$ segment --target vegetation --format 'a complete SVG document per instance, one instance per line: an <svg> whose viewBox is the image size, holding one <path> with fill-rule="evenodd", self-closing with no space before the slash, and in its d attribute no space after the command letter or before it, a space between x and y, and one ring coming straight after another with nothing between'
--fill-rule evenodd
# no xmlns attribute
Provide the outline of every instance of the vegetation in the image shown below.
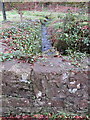
<svg viewBox="0 0 90 120"><path fill-rule="evenodd" d="M40 55L42 51L41 48L42 48L41 41L41 24L45 23L43 22L48 22L47 26L48 28L48 32L50 36L51 37L49 37L52 42L53 46L61 53L59 54L67 55L73 63L72 57L75 61L79 61L87 56L90 52L90 40L89 42L90 37L89 33L90 27L89 28L90 22L89 20L88 22L88 16L86 13L84 14L81 12L77 13L73 13L70 11L69 11L66 13L53 12L41 11L42 12L34 11L23 11L19 14L22 16L19 16L18 11L14 10L11 11L7 11L7 20L13 21L12 27L0 31L0 37L2 44L6 47L3 53L0 53L0 61L4 62L4 61L8 60L7 61L14 59L22 60L24 62L32 63L36 60L38 55ZM75 119L79 118L80 119L84 119L89 120L89 115L85 116L74 115L63 113L54 114L50 113L42 113L40 114L31 115L23 116L22 114L22 118L27 119L28 117L46 119L46 118L57 119L57 118L64 119ZM0 19L2 22L2 16L0 13ZM21 116L14 116L17 118L21 118Z"/></svg>
<svg viewBox="0 0 90 120"><path fill-rule="evenodd" d="M73 54L76 50L76 52L80 52L84 53L82 52L90 53L90 43L89 38L90 40L89 29L90 31L89 24L90 24L88 20L87 22L87 18L83 19L83 17L79 18L80 16L80 14L77 15L70 12L69 11L61 22L59 21L61 20L53 21L51 22L49 26L49 30L50 28L50 26L54 28L52 31L51 36L51 40L52 40L54 45L61 54L64 54L68 53L68 49L69 51L71 50Z"/></svg>
<svg viewBox="0 0 90 120"><path fill-rule="evenodd" d="M13 52L7 53L1 53L2 58L1 56L0 60L3 61L7 59L10 60L13 58L22 58L22 59L26 57L26 58L28 62L31 58L31 61L33 61L33 56L36 55L41 52L41 23L43 23L47 21L47 18L51 19L49 20L47 26L48 24L48 31L50 35L50 39L52 40L53 44L61 54L67 54L71 55L71 53L73 54L77 52L88 53L90 52L90 50L89 43L90 45L89 37L90 39L89 32L89 25L90 23L86 20L88 20L88 16L80 13L73 13L69 11L67 12L69 13L55 13L47 12L27 11L22 11L23 13L23 17L28 20L32 20L37 19L38 22L34 22L34 21L30 23L31 22L17 23L19 22L14 23L12 28L6 29L1 32L1 38L5 40L4 42L10 42L8 46L13 48L11 49L17 49L15 50L10 50ZM18 18L18 13L15 11L8 11L7 14L8 17L7 18L11 20L15 20L14 17L17 16ZM28 60L26 56L30 57L29 58ZM25 21L24 18L23 20ZM31 37L30 35L31 33ZM41 21L38 21L39 20ZM14 27L15 26L17 27ZM13 40L10 40L11 39ZM9 40L11 41L8 41ZM23 57L20 57L21 56Z"/></svg>
<svg viewBox="0 0 90 120"><path fill-rule="evenodd" d="M29 119L34 120L32 119L39 120L37 119L43 120L44 118L44 120L48 119L55 120L59 119L62 120L78 120L76 119L81 120L89 120L89 115L85 116L84 115L82 116L75 114L72 113L72 114L61 112L60 112L56 114L52 113L45 113L41 114L39 113L31 115L32 114L25 115L24 113L20 115L14 115L14 117L11 113L9 116L10 117L6 117L2 118L2 120L5 119L3 120L14 119L18 120L21 119L25 119L25 120Z"/></svg>
<svg viewBox="0 0 90 120"><path fill-rule="evenodd" d="M29 23L30 22L26 22L18 24L17 25L15 28L14 26L10 28L3 30L0 35L1 35L1 39L3 39L3 41L2 41L5 46L6 44L8 48L7 49L9 50L4 53L1 53L0 58L1 61L4 61L8 59L9 60L14 59L12 58L24 59L24 61L28 62L33 61L35 55L36 55L41 52L41 30L40 28L41 26L42 25L37 22L33 22Z"/></svg>

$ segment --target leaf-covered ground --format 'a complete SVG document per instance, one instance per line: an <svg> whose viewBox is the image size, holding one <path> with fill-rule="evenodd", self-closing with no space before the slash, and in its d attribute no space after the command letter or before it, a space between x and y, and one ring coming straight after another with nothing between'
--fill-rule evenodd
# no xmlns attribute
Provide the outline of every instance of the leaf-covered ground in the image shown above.
<svg viewBox="0 0 90 120"><path fill-rule="evenodd" d="M35 22L29 21L31 22L27 21L29 22L20 23L15 26L12 26L11 28L3 29L5 30L1 31L0 36L1 41L0 42L2 42L1 45L7 47L4 50L4 52L0 53L0 61L11 60L14 58L15 59L23 60L23 62L33 62L34 60L34 56L35 56L41 52L41 24L36 21Z"/></svg>

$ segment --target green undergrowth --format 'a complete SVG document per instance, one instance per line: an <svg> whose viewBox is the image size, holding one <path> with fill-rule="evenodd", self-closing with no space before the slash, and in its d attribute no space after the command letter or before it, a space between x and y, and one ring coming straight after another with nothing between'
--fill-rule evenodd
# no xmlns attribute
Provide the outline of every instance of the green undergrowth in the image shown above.
<svg viewBox="0 0 90 120"><path fill-rule="evenodd" d="M71 113L59 112L55 114L56 113L45 112L47 113L32 113L34 114L28 113L29 114L25 113L22 113L15 115L15 113L10 112L8 115L4 116L4 120L12 118L17 119L18 118L19 120L19 118L27 120L25 119L29 119L33 120L31 119L39 120L37 119L44 120L48 119L53 120L59 120L57 119L62 120L78 120L76 119L81 120L90 120L90 115L89 114L85 115L86 114L80 115L73 113Z"/></svg>
<svg viewBox="0 0 90 120"><path fill-rule="evenodd" d="M47 22L49 23L45 25L49 28L48 29L49 37L48 37L52 42L53 46L60 52L60 54L72 56L75 56L77 59L79 55L80 57L80 58L90 52L90 40L89 29L90 22L88 22L88 16L87 14L77 13L71 13L69 10L68 13L63 13L43 11L39 12L40 11L22 11L23 15L23 19L24 18L28 21L26 22L20 23L16 21L15 21L15 17L16 19L20 19L20 17L17 12L17 11L12 10L14 11L7 11L7 16L11 19L7 18L12 21L13 20L16 22L14 22L12 23L13 27L4 30L0 32L1 34L1 39L3 39L3 44L7 44L9 48L8 49L9 52L1 53L0 61L11 60L12 58L16 58L24 60L28 62L29 61L33 61L36 54L41 53L41 23ZM32 20L33 22L30 21ZM35 21L37 20L38 22Z"/></svg>
<svg viewBox="0 0 90 120"><path fill-rule="evenodd" d="M33 62L35 56L39 54L41 51L41 24L37 22L22 22L24 23L19 23L15 26L13 26L10 28L5 29L0 33L0 37L2 40L3 45L7 46L7 47L4 53L0 53L0 61L10 60L14 58L22 60L29 62Z"/></svg>
<svg viewBox="0 0 90 120"><path fill-rule="evenodd" d="M90 21L88 21L88 15L79 13L75 14L70 11L67 11L69 12L65 14L63 18L58 17L58 18L59 19L55 18L50 21L49 20L48 29L48 33L50 33L50 38L53 44L53 46L55 46L60 53L64 55L69 53L72 52L73 54L76 53L80 53L80 56L83 52L83 54L88 53L89 55L90 51L90 39L89 41L90 37L89 33L90 27L89 28L90 24Z"/></svg>

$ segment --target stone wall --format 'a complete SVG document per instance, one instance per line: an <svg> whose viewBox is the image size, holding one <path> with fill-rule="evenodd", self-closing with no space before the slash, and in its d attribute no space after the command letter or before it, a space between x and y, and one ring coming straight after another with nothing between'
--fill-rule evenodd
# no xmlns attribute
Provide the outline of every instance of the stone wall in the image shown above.
<svg viewBox="0 0 90 120"><path fill-rule="evenodd" d="M78 71L80 70L74 71L69 71L49 72L37 72L34 68L30 68L28 72L28 75L26 80L24 81L22 81L22 75L23 73L18 72L20 70L15 69L17 72L8 70L3 70L1 74L2 74L2 112L3 116L11 112L14 114L25 113L45 112L53 112L57 113L59 111L65 111L77 113L84 113L88 111L88 80L87 71Z"/></svg>

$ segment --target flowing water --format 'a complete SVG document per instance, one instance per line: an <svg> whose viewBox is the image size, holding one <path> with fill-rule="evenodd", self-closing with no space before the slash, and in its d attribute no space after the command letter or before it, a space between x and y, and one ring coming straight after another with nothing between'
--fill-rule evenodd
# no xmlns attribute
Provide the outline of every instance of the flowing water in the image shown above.
<svg viewBox="0 0 90 120"><path fill-rule="evenodd" d="M46 25L48 23L42 25L42 52L46 52L48 55L54 54L54 52L53 53L51 49L52 49L52 44L51 41L48 39L49 36L47 32L47 28ZM51 51L50 51L51 50Z"/></svg>

